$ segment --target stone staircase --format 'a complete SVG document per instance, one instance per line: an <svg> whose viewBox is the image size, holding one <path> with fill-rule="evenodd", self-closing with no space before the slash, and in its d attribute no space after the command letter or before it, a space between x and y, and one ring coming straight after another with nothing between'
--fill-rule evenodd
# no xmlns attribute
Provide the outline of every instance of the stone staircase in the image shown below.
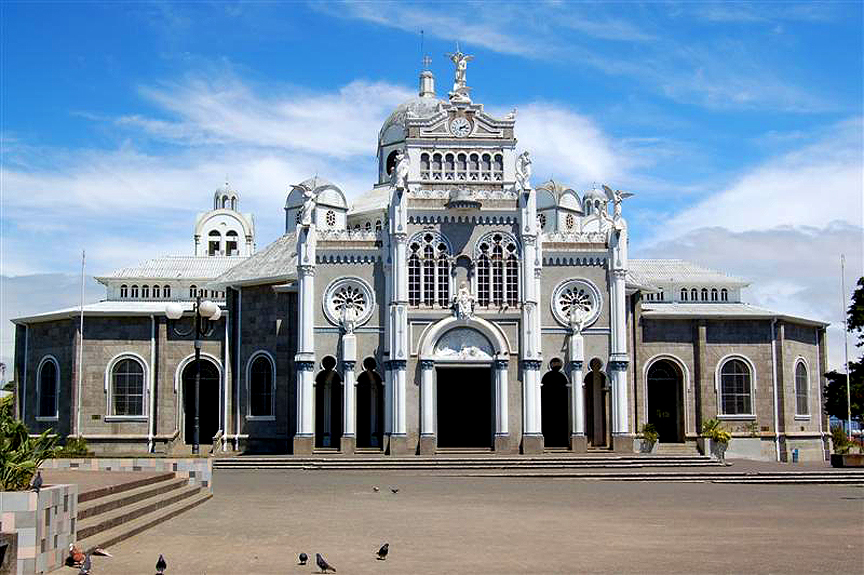
<svg viewBox="0 0 864 575"><path fill-rule="evenodd" d="M161 523L210 499L212 494L198 484L190 485L188 479L179 477L172 473L162 473L142 480L115 485L109 488L93 490L79 494L77 513L77 545L79 549L89 550L95 547L106 548Z"/></svg>
<svg viewBox="0 0 864 575"><path fill-rule="evenodd" d="M661 455L694 455L699 453L695 443L658 443L657 445L656 454Z"/></svg>

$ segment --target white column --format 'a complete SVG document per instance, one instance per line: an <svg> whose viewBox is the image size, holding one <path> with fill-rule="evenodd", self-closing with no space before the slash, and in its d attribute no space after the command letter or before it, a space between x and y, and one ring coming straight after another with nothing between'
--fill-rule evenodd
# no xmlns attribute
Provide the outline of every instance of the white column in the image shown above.
<svg viewBox="0 0 864 575"><path fill-rule="evenodd" d="M509 415L508 361L505 359L497 359L494 361L495 373L495 385L496 414L495 431L496 435L503 436L509 435L509 424L508 426Z"/></svg>
<svg viewBox="0 0 864 575"><path fill-rule="evenodd" d="M434 414L434 362L430 360L421 360L421 435L431 436L435 435Z"/></svg>
<svg viewBox="0 0 864 575"><path fill-rule="evenodd" d="M393 404L394 406L392 435L406 435L406 401L405 397L406 389L406 361L402 360L392 360L391 365L393 369Z"/></svg>
<svg viewBox="0 0 864 575"><path fill-rule="evenodd" d="M537 417L538 413L539 387L539 378L540 360L522 360L523 387L523 434L528 435L538 435L542 434L542 430L540 426L540 422Z"/></svg>
<svg viewBox="0 0 864 575"><path fill-rule="evenodd" d="M297 436L311 436L314 434L313 405L313 378L314 362L308 361L295 361L297 369Z"/></svg>
<svg viewBox="0 0 864 575"><path fill-rule="evenodd" d="M298 236L297 247L298 263L297 267L298 279L298 344L295 362L297 373L297 425L296 436L305 436L310 437L314 435L313 384L313 372L315 365L314 325L315 295L315 267L317 233L314 224L301 226L297 231Z"/></svg>
<svg viewBox="0 0 864 575"><path fill-rule="evenodd" d="M343 436L348 437L354 437L356 434L356 397L355 360L343 360Z"/></svg>
<svg viewBox="0 0 864 575"><path fill-rule="evenodd" d="M387 359L384 363L384 434L391 434L393 431L393 381L394 375L391 366L391 361Z"/></svg>
<svg viewBox="0 0 864 575"><path fill-rule="evenodd" d="M572 419L571 430L571 434L576 435L585 435L584 406L584 400L583 361L578 361L571 361L570 368L570 379Z"/></svg>
<svg viewBox="0 0 864 575"><path fill-rule="evenodd" d="M623 269L614 269L612 273L612 352L608 366L611 373L612 395L612 433L625 435L631 433L630 429L627 378L628 361L626 319L625 276L627 271Z"/></svg>

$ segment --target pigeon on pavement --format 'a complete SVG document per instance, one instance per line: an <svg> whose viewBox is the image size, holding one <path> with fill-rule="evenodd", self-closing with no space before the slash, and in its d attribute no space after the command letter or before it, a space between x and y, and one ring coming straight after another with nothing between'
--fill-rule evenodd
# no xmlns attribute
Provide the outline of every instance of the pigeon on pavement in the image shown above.
<svg viewBox="0 0 864 575"><path fill-rule="evenodd" d="M38 494L43 484L43 479L41 475L41 471L37 471L35 478L33 479L31 488Z"/></svg>
<svg viewBox="0 0 864 575"><path fill-rule="evenodd" d="M156 564L156 570L158 574L163 575L167 567L167 563L162 554L160 554Z"/></svg>
<svg viewBox="0 0 864 575"><path fill-rule="evenodd" d="M395 494L399 492L399 488L395 488L391 487L390 489L393 494Z"/></svg>
<svg viewBox="0 0 864 575"><path fill-rule="evenodd" d="M380 490L378 486L372 486L372 490L375 492L379 492Z"/></svg>
<svg viewBox="0 0 864 575"><path fill-rule="evenodd" d="M336 569L327 563L320 553L316 553L316 561L317 565L321 570L322 573L326 573L329 569L336 573Z"/></svg>
<svg viewBox="0 0 864 575"><path fill-rule="evenodd" d="M378 550L377 555L378 555L377 559L380 560L386 560L389 550L389 543L386 543Z"/></svg>
<svg viewBox="0 0 864 575"><path fill-rule="evenodd" d="M305 552L301 552L298 557L299 563L297 564L302 565L306 565L308 558L307 554Z"/></svg>

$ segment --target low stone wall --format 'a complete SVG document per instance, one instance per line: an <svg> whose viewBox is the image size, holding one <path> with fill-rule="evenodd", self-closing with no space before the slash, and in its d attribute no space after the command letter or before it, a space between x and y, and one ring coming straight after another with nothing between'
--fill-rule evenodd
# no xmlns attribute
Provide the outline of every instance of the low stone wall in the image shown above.
<svg viewBox="0 0 864 575"><path fill-rule="evenodd" d="M32 491L22 492L0 492L0 531L17 533L17 575L41 574L52 571L62 566L68 551L69 544L76 540L76 526L78 486L61 484L43 488L38 494Z"/></svg>
<svg viewBox="0 0 864 575"><path fill-rule="evenodd" d="M83 470L88 471L119 471L132 472L136 471L157 472L174 472L179 477L186 477L190 485L197 484L212 494L212 459L207 457L187 458L170 458L148 457L144 458L62 458L46 460L42 465L43 469Z"/></svg>

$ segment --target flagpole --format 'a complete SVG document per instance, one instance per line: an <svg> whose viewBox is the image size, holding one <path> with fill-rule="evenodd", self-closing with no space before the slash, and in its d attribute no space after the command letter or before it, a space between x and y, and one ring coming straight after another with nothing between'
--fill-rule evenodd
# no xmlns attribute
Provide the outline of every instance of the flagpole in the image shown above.
<svg viewBox="0 0 864 575"><path fill-rule="evenodd" d="M852 434L851 419L851 403L850 382L849 367L848 344L848 316L846 306L847 300L847 296L845 288L845 255L841 253L841 310L844 320L844 342L845 362L846 384L847 406L847 421L849 437L851 438Z"/></svg>
<svg viewBox="0 0 864 575"><path fill-rule="evenodd" d="M79 439L82 436L81 429L81 399L83 375L83 342L84 306L85 266L85 251L82 250L81 280L80 299L79 335L78 354L78 371L76 411L76 434Z"/></svg>

